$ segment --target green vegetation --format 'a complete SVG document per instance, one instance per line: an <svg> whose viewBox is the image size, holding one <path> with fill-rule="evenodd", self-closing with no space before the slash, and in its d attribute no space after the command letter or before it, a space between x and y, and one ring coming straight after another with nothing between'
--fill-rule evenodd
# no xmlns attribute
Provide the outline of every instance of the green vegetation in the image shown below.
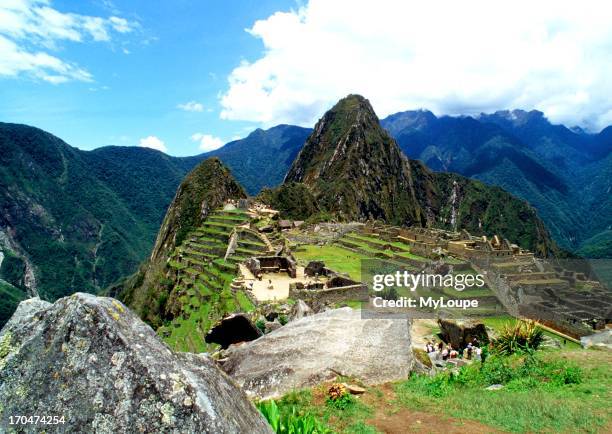
<svg viewBox="0 0 612 434"><path fill-rule="evenodd" d="M215 348L216 344L206 344L204 337L213 325L227 313L252 311L255 307L248 295L242 290L233 291L229 286L237 273L237 263L245 259L238 251L248 251L258 255L266 250L265 243L255 240L257 236L249 233L240 236L235 254L223 260L227 247L226 241L235 227L250 218L244 212L216 210L211 213L201 227L196 228L185 236L184 242L175 249L168 264L171 270L172 276L168 283L167 292L161 292L161 295L167 294L166 298L158 303L160 327L156 330L172 348L180 351L199 352L209 351ZM219 238L210 238L209 226L216 226L215 232L219 234ZM222 220L228 223L210 225L218 220Z"/></svg>
<svg viewBox="0 0 612 434"><path fill-rule="evenodd" d="M258 408L269 423L275 433L280 434L324 434L332 432L327 428L316 418L310 414L301 415L297 413L296 408L293 406L290 412L281 413L275 401L266 401L258 404Z"/></svg>
<svg viewBox="0 0 612 434"><path fill-rule="evenodd" d="M455 371L444 371L432 377L425 374L414 374L407 380L393 384L367 388L366 394L347 399L346 405L336 405L329 402L325 385L290 393L275 402L279 415L295 414L318 419L327 428L339 433L377 433L376 424L381 420L396 420L395 426L408 430L415 422L414 417L424 418L433 424L428 429L434 432L467 424L477 421L482 433L496 429L513 432L606 432L612 420L608 405L612 396L612 376L609 352L590 350L564 351L552 350L520 355L506 356L497 355L488 357L484 364L477 362ZM500 390L485 390L494 383L504 385ZM428 433L426 424L418 427Z"/></svg>
<svg viewBox="0 0 612 434"><path fill-rule="evenodd" d="M16 287L0 279L0 330L10 318L19 303L26 298L26 294L24 290Z"/></svg>
<svg viewBox="0 0 612 434"><path fill-rule="evenodd" d="M121 148L109 147L87 152L72 148L58 138L38 129L22 125L0 123L0 185L9 187L0 189L0 207L7 213L5 221L14 222L10 227L12 240L28 257L36 271L37 289L43 298L53 300L76 291L82 291L95 293L137 270L139 264L150 252L163 215L184 175L197 163L198 159L175 159L149 149L130 147ZM3 265L2 277L17 287L23 278L23 267L16 258L8 258ZM7 274L6 267L12 270Z"/></svg>
<svg viewBox="0 0 612 434"><path fill-rule="evenodd" d="M494 339L492 343L495 351L501 354L506 355L523 352L537 350L543 341L543 331L534 321L525 321L521 320L512 325L508 325L504 327L498 337Z"/></svg>
<svg viewBox="0 0 612 434"><path fill-rule="evenodd" d="M416 375L396 386L398 401L403 405L411 408L442 412L455 417L470 418L512 432L597 432L610 420L608 404L612 384L609 361L604 354L587 351L571 353L571 358L581 360L580 364L567 360L567 353L551 352L542 354L505 357L501 356L490 356L483 365L477 363L462 368L456 373L444 372L432 377ZM505 386L500 390L484 390L493 383ZM595 364L589 359L594 354Z"/></svg>
<svg viewBox="0 0 612 434"><path fill-rule="evenodd" d="M325 262L326 266L336 271L349 274L350 277L357 280L361 280L361 261L368 258L368 256L350 251L344 248L333 245L326 245L322 246L312 245L305 245L299 247L294 253L297 259L305 263L315 260L320 260Z"/></svg>
<svg viewBox="0 0 612 434"><path fill-rule="evenodd" d="M274 189L264 189L258 197L265 203L280 211L284 218L300 220L305 220L319 212L319 207L313 195L310 191L304 184L296 183L285 183Z"/></svg>

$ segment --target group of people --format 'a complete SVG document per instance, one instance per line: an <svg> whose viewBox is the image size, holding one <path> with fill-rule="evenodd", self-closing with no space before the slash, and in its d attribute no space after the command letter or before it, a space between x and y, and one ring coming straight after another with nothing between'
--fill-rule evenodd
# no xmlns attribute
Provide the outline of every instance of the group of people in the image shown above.
<svg viewBox="0 0 612 434"><path fill-rule="evenodd" d="M426 342L425 350L427 353L437 359L446 360L460 358L467 360L475 360L482 361L482 349L479 345L478 340L475 338L470 342L460 351L456 349L450 344L445 345L443 342L439 342L437 345L430 341Z"/></svg>

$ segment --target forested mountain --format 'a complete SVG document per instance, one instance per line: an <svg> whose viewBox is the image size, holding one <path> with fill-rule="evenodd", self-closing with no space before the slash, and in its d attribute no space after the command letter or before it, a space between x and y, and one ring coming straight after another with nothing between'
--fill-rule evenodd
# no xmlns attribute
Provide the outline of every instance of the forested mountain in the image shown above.
<svg viewBox="0 0 612 434"><path fill-rule="evenodd" d="M262 185L275 185L282 181L290 161L297 153L310 130L291 126L279 126L266 131L257 130L244 139L231 142L217 151L192 157L176 158L151 149L138 147L105 147L90 151L83 151L70 146L60 139L42 130L24 125L0 123L0 294L0 325L9 317L18 301L37 292L44 298L52 300L75 291L95 292L134 272L150 252L165 213L185 175L204 159L217 154L235 170L237 177L255 194Z"/></svg>
<svg viewBox="0 0 612 434"><path fill-rule="evenodd" d="M233 141L213 152L185 158L171 157L151 149L135 147L106 147L90 151L82 151L39 129L23 125L0 123L0 293L0 324L4 321L18 300L38 291L42 297L52 300L76 290L95 292L134 272L150 252L165 212L184 176L205 158L218 156L250 195L257 194L263 187L280 185L313 129L287 125L254 131L244 139ZM410 174L426 169L415 160L420 160L436 172L454 172L504 189L534 206L557 242L566 249L591 257L610 257L612 253L612 219L609 212L612 205L612 126L596 134L551 124L541 112L516 110L472 117L438 117L427 111L408 111L389 116L379 122L392 136L386 136L379 127L368 129L360 139L353 130L347 137L361 140L366 153L374 150L375 142L384 145L379 154L387 163L395 152L389 141L395 138L402 152L410 158ZM362 202L361 215L388 215L407 223L431 219L426 209L402 207L403 216L393 204L412 202L415 193L402 168L393 188L399 195L380 209L383 203ZM332 160L312 191L338 187L343 183L324 184L333 174L360 170L359 158L340 168ZM310 195L300 206L302 210L318 206L311 193L289 182L283 188L286 198ZM288 174L287 181L307 179L308 166L300 163ZM443 179L427 171L426 179ZM368 195L381 186L371 186ZM328 192L330 205L336 199ZM350 190L352 181L342 184Z"/></svg>
<svg viewBox="0 0 612 434"><path fill-rule="evenodd" d="M612 164L610 158L612 147L612 128L608 127L599 134L587 134L577 129L571 130L561 125L553 125L538 111L501 111L489 115L483 114L477 117L437 117L430 112L421 110L398 113L384 119L380 122L396 139L405 154L422 161L434 170L455 172L500 187L526 200L536 208L554 237L564 248L594 257L604 257L612 255L611 219L609 214Z"/></svg>

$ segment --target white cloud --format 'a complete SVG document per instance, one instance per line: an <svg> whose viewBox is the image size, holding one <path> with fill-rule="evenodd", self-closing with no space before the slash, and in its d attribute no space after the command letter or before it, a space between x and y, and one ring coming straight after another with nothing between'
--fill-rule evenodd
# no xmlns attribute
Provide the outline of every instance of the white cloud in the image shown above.
<svg viewBox="0 0 612 434"><path fill-rule="evenodd" d="M503 108L538 108L555 121L598 128L611 120L605 116L612 108L612 51L612 5L604 2L589 7L567 0L518 1L507 3L478 0L467 2L444 0L433 2L411 2L392 0L311 0L297 11L275 14L254 24L248 32L263 42L265 53L252 64L245 61L230 73L228 90L221 96L222 118L254 121L267 125L284 122L309 125L338 99L350 93L359 93L369 98L380 116L407 109L426 107L439 114L475 113Z"/></svg>
<svg viewBox="0 0 612 434"><path fill-rule="evenodd" d="M182 104L178 104L177 107L182 110L190 112L201 112L204 110L204 106L200 103L195 101L189 101L189 102Z"/></svg>
<svg viewBox="0 0 612 434"><path fill-rule="evenodd" d="M145 147L157 150L163 152L167 152L167 148L162 140L155 136L149 136L145 138L141 138L139 144L140 147Z"/></svg>
<svg viewBox="0 0 612 434"><path fill-rule="evenodd" d="M218 137L213 136L208 134L196 133L191 136L191 140L199 143L199 149L206 152L214 150L219 148L224 145L223 140Z"/></svg>
<svg viewBox="0 0 612 434"><path fill-rule="evenodd" d="M95 41L111 41L111 31L122 33L132 31L137 25L117 16L106 18L61 12L51 7L51 0L3 0L0 4L0 76L16 77L24 73L45 81L56 84L72 80L83 81L92 81L92 76L85 69L50 52L59 50L58 44L63 41L82 43L89 39Z"/></svg>

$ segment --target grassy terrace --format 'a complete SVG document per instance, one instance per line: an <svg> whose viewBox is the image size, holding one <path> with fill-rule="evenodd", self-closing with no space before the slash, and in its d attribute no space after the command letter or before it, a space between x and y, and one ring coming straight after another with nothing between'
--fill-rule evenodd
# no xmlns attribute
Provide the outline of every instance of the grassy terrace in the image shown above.
<svg viewBox="0 0 612 434"><path fill-rule="evenodd" d="M222 240L227 240L235 226L248 220L248 216L240 211L216 211L210 215L204 226L192 232L185 243L176 249L175 254L169 264L178 274L173 292L179 294L181 313L157 331L171 347L180 351L199 352L210 351L216 346L204 343L204 338L209 329L225 314L238 311L247 312L253 310L254 306L249 297L242 291L232 291L229 286L236 274L237 267L236 263L265 249L264 243L242 239L239 244L239 252L226 260L222 259L228 245ZM184 259L179 262L179 255Z"/></svg>
<svg viewBox="0 0 612 434"><path fill-rule="evenodd" d="M322 246L312 245L303 245L293 253L297 259L305 264L310 261L317 260L325 261L326 266L336 271L349 274L350 277L357 280L361 280L361 260L370 258L363 254L357 253L339 246L333 245L326 245Z"/></svg>

